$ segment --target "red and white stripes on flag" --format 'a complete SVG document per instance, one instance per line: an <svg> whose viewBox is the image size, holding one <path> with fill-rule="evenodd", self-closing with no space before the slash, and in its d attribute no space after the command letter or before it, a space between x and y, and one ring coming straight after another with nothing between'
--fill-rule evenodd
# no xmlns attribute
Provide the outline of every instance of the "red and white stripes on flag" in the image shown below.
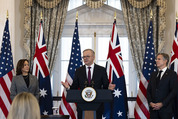
<svg viewBox="0 0 178 119"><path fill-rule="evenodd" d="M11 70L11 71L7 73L7 74L0 78L0 119L6 119L11 105L11 101L12 102L10 98L10 88L12 80L12 78L15 74L14 70Z"/></svg>
<svg viewBox="0 0 178 119"><path fill-rule="evenodd" d="M145 55L144 59L142 72L140 74L140 81L139 88L136 101L134 112L135 119L149 119L150 117L149 108L147 100L147 88L150 76L153 71L156 71L155 53L154 49L153 36L153 25L151 20L150 23L147 35L147 41L145 49Z"/></svg>
<svg viewBox="0 0 178 119"><path fill-rule="evenodd" d="M149 119L150 115L149 112L149 108L146 97L146 91L148 84L148 82L145 78L141 72L141 77L139 85L139 89L138 91L137 98L135 106L134 114L136 119Z"/></svg>
<svg viewBox="0 0 178 119"><path fill-rule="evenodd" d="M62 115L70 115L70 119L77 119L77 111L76 104L74 103L68 103L66 100L66 98L67 92L65 88L64 89L62 96L61 103L59 110L59 113ZM67 72L67 74L66 81L71 85L73 82L73 80Z"/></svg>
<svg viewBox="0 0 178 119"><path fill-rule="evenodd" d="M5 119L7 118L11 103L12 102L10 98L10 89L13 76L16 73L14 72L13 59L11 49L10 37L8 20L7 18L6 24L4 30L2 42L0 57L0 119Z"/></svg>

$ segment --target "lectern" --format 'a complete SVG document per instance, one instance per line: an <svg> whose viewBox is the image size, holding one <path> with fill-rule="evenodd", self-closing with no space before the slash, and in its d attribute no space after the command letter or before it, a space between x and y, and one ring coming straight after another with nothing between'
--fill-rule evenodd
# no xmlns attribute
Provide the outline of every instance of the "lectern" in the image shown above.
<svg viewBox="0 0 178 119"><path fill-rule="evenodd" d="M69 102L77 103L77 104L81 109L83 111L88 111L88 110L92 111L96 111L102 103L107 102L111 102L113 99L112 95L111 90L103 89L96 89L95 92L96 90L96 95L95 99L89 102L85 100L84 100L82 96L83 90L67 90L67 94L66 101Z"/></svg>

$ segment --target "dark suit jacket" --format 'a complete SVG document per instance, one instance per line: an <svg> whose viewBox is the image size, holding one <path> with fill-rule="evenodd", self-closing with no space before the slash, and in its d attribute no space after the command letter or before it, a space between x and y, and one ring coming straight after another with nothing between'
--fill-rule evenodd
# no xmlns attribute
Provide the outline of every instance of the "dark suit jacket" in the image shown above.
<svg viewBox="0 0 178 119"><path fill-rule="evenodd" d="M158 72L153 72L151 75L147 89L147 96L148 104L149 106L150 102L156 103L160 102L164 105L163 106L158 112L159 112L159 115L163 115L167 113L168 112L169 114L172 113L172 106L175 95L176 97L177 83L177 74L173 70L167 69L161 79L159 83L158 87L156 87L156 79ZM152 115L151 111L153 111L151 107L150 108L150 116Z"/></svg>
<svg viewBox="0 0 178 119"><path fill-rule="evenodd" d="M107 75L106 70L105 68L100 66L96 64L94 64L94 68L93 75L91 82L92 82L90 86L93 85L93 88L98 89L108 89L109 81ZM81 88L79 89L84 89L88 83L88 80L86 74L86 68L84 64L83 66L79 68L76 70L72 86L71 85L70 89L76 89Z"/></svg>
<svg viewBox="0 0 178 119"><path fill-rule="evenodd" d="M27 92L32 93L38 100L39 98L39 88L38 81L36 77L37 76L34 76L30 74L29 75L29 87L27 87L27 86L24 79L22 75L18 75L13 77L10 89L10 98L13 100L16 95L22 92Z"/></svg>

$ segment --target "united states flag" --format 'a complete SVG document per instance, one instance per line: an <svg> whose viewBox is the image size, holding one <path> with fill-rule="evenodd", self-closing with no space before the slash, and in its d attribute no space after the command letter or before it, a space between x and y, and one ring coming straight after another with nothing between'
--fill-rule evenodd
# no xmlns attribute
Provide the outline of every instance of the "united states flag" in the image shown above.
<svg viewBox="0 0 178 119"><path fill-rule="evenodd" d="M126 89L124 72L123 65L123 61L122 57L121 48L117 31L116 26L116 19L113 24L112 34L111 39L109 43L109 49L106 66L107 73L109 78L109 82L111 82L114 84L116 84L116 86L113 92L114 101L111 103L109 103L105 104L105 108L104 113L102 118L105 119L127 119L127 109L128 111L127 98Z"/></svg>
<svg viewBox="0 0 178 119"><path fill-rule="evenodd" d="M15 73L14 71L13 60L11 49L10 37L9 26L9 22L7 18L6 24L4 30L2 42L0 57L0 119L6 119L10 108L11 103L10 94L10 89L12 78Z"/></svg>
<svg viewBox="0 0 178 119"><path fill-rule="evenodd" d="M152 21L150 21L147 37L147 41L146 45L144 61L142 72L141 71L140 78L141 78L140 81L139 88L136 101L134 112L134 115L136 119L149 119L150 117L149 111L149 107L148 105L146 96L147 96L146 90L147 90L148 83L150 76L153 71L156 71L155 53L154 49L153 36L153 26Z"/></svg>
<svg viewBox="0 0 178 119"><path fill-rule="evenodd" d="M42 25L42 21L41 21L39 29L39 33L37 42L36 43L36 47L33 62L33 69L32 74L36 76L39 81L40 95L39 104L40 102L40 110L42 115L48 115L53 114L52 107L52 97L51 88L50 77L48 65L47 49L46 47L44 35Z"/></svg>
<svg viewBox="0 0 178 119"><path fill-rule="evenodd" d="M72 45L71 50L71 54L69 63L68 68L68 72L66 78L66 82L67 82L71 85L73 83L74 73L75 75L75 70L81 66L82 66L82 62L81 55L80 45L78 31L78 23L76 19L75 25L75 29L74 31ZM62 95L61 105L60 105L59 109L59 113L62 115L70 115L70 119L77 119L77 117L76 104L74 103L67 103L66 98L66 89L64 89L64 91Z"/></svg>
<svg viewBox="0 0 178 119"><path fill-rule="evenodd" d="M172 47L171 56L170 69L174 70L177 74L177 80L178 78L178 35L177 37L178 33L178 22L176 22L176 26L175 35ZM177 93L176 99L176 103L174 109L175 107L174 114L175 118L177 119L178 117L178 95Z"/></svg>

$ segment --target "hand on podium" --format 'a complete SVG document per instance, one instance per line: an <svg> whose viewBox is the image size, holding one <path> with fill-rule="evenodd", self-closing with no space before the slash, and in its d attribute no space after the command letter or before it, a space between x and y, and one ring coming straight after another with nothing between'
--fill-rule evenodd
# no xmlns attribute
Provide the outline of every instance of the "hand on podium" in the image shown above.
<svg viewBox="0 0 178 119"><path fill-rule="evenodd" d="M114 90L115 86L115 84L110 83L108 89L110 90Z"/></svg>

